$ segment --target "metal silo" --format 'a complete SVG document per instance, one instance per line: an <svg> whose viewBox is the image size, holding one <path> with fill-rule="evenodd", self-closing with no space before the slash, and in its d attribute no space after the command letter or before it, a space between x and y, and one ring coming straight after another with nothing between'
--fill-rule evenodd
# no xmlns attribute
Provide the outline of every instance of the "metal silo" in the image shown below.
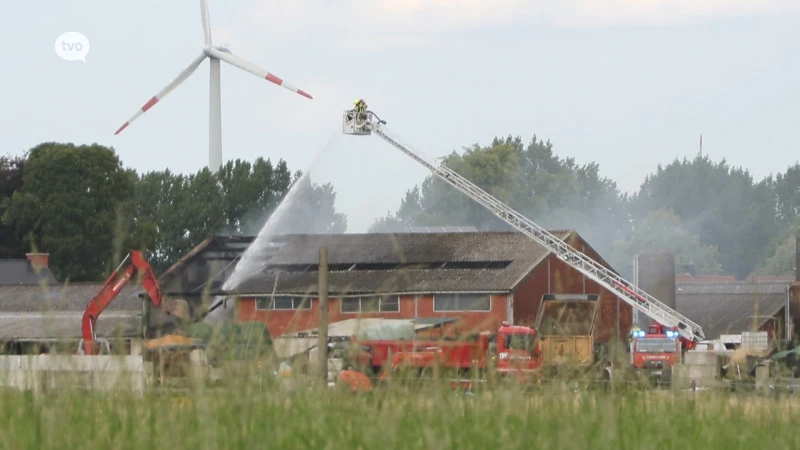
<svg viewBox="0 0 800 450"><path fill-rule="evenodd" d="M634 256L633 261L633 283L670 308L676 311L675 254L661 249L649 249ZM639 316L638 323L642 326L651 323L650 318Z"/></svg>

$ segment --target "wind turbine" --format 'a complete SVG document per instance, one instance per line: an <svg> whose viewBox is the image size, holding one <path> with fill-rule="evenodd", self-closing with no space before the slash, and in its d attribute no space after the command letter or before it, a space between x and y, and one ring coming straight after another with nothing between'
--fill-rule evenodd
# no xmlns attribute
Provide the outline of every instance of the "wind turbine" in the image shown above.
<svg viewBox="0 0 800 450"><path fill-rule="evenodd" d="M149 100L127 121L115 132L116 136L141 115L146 112L188 78L207 57L210 61L209 116L209 170L216 173L222 165L221 103L220 60L232 65L285 88L307 98L312 99L311 95L252 63L232 54L227 48L212 45L208 12L207 0L200 0L202 22L205 39L205 45L201 54L194 60L169 84Z"/></svg>

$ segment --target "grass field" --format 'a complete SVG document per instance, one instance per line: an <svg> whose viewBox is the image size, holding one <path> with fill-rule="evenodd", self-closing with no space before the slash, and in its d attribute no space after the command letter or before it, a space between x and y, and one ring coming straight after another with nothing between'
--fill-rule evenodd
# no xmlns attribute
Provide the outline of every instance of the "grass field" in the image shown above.
<svg viewBox="0 0 800 450"><path fill-rule="evenodd" d="M149 392L140 398L127 393L49 392L41 396L9 390L0 394L0 449L236 449L275 448L344 449L549 449L598 449L714 449L799 448L800 401L746 395L675 392L579 393L547 391L528 394L514 390L483 392L470 397L446 389L404 390L377 390L367 394L353 394L318 386L283 393L276 385L265 386L243 380L223 387L179 393Z"/></svg>

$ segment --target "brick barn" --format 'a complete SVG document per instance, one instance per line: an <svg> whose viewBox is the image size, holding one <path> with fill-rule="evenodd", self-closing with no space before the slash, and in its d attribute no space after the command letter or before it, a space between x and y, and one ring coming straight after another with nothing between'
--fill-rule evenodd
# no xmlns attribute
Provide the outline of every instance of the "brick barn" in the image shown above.
<svg viewBox="0 0 800 450"><path fill-rule="evenodd" d="M327 245L329 253L329 321L333 322L360 317L408 319L439 318L453 319L451 332L462 333L496 329L505 320L518 324L533 324L543 295L549 293L600 294L601 302L595 338L602 343L627 333L631 322L631 308L613 294L585 277L529 238L518 232L449 232L445 233L401 233L318 235L287 235L279 237L280 246L270 257L261 273L244 281L234 291L225 294L237 296L235 314L238 321L263 321L273 337L316 328L318 303L318 254L320 246ZM607 263L573 230L559 230L552 233L608 268Z"/></svg>

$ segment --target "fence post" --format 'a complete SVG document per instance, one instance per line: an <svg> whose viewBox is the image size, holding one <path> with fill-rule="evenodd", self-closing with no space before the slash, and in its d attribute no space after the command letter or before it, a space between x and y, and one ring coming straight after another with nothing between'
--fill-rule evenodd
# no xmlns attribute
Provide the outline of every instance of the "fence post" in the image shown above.
<svg viewBox="0 0 800 450"><path fill-rule="evenodd" d="M328 349L327 345L328 337L328 250L326 246L322 246L319 250L318 291L319 292L318 299L319 303L318 312L318 352L320 376L327 386L328 366Z"/></svg>

